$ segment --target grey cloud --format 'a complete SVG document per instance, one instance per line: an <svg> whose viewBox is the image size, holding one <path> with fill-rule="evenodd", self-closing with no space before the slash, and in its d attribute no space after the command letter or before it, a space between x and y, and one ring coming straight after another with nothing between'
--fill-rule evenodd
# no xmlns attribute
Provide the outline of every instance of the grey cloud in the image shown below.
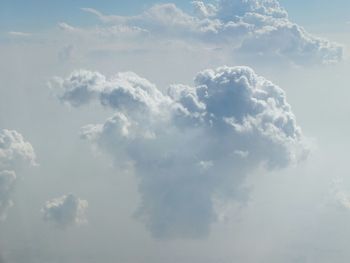
<svg viewBox="0 0 350 263"><path fill-rule="evenodd" d="M350 210L350 193L343 187L344 183L342 179L338 178L334 180L333 180L329 193L327 197L327 202L325 203L341 210L348 211Z"/></svg>
<svg viewBox="0 0 350 263"><path fill-rule="evenodd" d="M88 207L88 201L80 199L76 197L72 194L64 195L64 196L47 201L45 205L42 209L43 217L45 221L51 222L60 227L65 227L73 225L79 225L87 223L86 215L86 211Z"/></svg>
<svg viewBox="0 0 350 263"><path fill-rule="evenodd" d="M11 197L12 190L14 186L16 179L16 175L15 170L27 164L36 165L36 156L33 148L31 144L25 140L21 134L14 130L0 129L0 220L5 220L7 216L7 211L13 204Z"/></svg>
<svg viewBox="0 0 350 263"><path fill-rule="evenodd" d="M231 47L235 54L241 54L255 56L263 54L269 57L279 57L297 64L306 64L319 63L326 64L340 61L343 56L343 48L339 44L313 36L302 27L289 20L287 12L276 0L220 0L213 4L207 4L202 1L192 1L196 12L193 16L180 9L173 4L157 4L139 15L127 17L117 16L107 16L96 10L89 8L82 9L97 16L102 22L142 29L157 37L164 38L192 39L209 44L224 45ZM108 34L110 26L104 27L100 27Z"/></svg>
<svg viewBox="0 0 350 263"><path fill-rule="evenodd" d="M8 209L13 206L13 203L10 196L11 193L16 179L16 175L14 171L10 171L4 170L5 171L0 171L0 220L5 220L6 218Z"/></svg>
<svg viewBox="0 0 350 263"><path fill-rule="evenodd" d="M117 167L130 166L141 179L139 187L142 202L136 214L139 219L143 221L155 237L164 238L184 237L195 238L203 237L209 233L211 223L217 219L213 199L219 199L225 202L239 199L243 190L243 183L247 175L262 165L266 170L283 168L306 157L308 151L303 136L283 90L271 82L260 76L248 67L223 67L203 71L197 74L194 86L173 84L166 93L161 93L155 85L133 73L118 73L116 77L108 78L96 72L78 71L66 79L55 80L63 92L60 98L73 106L81 106L95 100L105 107L114 109L117 113L102 124L88 125L82 128L82 136L113 156ZM84 95L80 101L80 93ZM97 82L94 76L99 76Z"/></svg>

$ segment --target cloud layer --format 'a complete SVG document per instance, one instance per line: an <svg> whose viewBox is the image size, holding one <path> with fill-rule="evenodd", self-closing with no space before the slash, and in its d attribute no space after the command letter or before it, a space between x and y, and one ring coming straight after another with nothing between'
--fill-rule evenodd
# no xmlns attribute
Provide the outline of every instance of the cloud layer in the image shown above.
<svg viewBox="0 0 350 263"><path fill-rule="evenodd" d="M88 30L78 29L66 24L60 27L68 31L75 31L82 30L87 34L88 32L109 38L114 36L121 38L132 35L150 38L193 40L216 46L226 46L231 48L236 55L275 57L287 60L297 64L305 64L320 63L325 64L337 62L343 58L343 48L339 45L324 39L313 36L302 27L289 20L287 12L276 0L220 0L211 5L201 1L192 1L195 9L194 15L187 13L180 9L174 4L158 4L136 16L121 16L105 15L98 11L91 8L83 8L83 11L96 15L101 21L107 25Z"/></svg>
<svg viewBox="0 0 350 263"><path fill-rule="evenodd" d="M0 129L0 220L6 219L8 209L13 205L11 198L12 189L16 180L16 175L15 170L27 164L34 165L36 164L36 158L34 150L31 144L25 140L21 134L13 130Z"/></svg>
<svg viewBox="0 0 350 263"><path fill-rule="evenodd" d="M113 156L117 167L121 168L130 167L141 180L139 188L142 199L137 215L151 231L154 236L162 238L173 237L191 237L196 238L207 235L211 225L216 219L213 201L216 197L225 201L240 200L244 179L249 173L262 166L267 169L282 168L305 157L307 153L302 133L296 122L283 90L247 67L223 67L212 70L206 70L197 74L194 86L177 84L170 87L165 95L155 85L131 72L119 73L109 79L100 73L81 70L73 73L66 79L56 78L54 83L61 92L60 99L74 107L97 101L105 107L114 109L117 113L102 124L92 124L82 128L81 136Z"/></svg>
<svg viewBox="0 0 350 263"><path fill-rule="evenodd" d="M43 217L45 221L51 222L60 227L65 227L73 225L79 225L87 223L86 215L86 211L88 207L88 203L86 200L82 200L78 198L71 194L64 196L47 201L45 205L42 209Z"/></svg>

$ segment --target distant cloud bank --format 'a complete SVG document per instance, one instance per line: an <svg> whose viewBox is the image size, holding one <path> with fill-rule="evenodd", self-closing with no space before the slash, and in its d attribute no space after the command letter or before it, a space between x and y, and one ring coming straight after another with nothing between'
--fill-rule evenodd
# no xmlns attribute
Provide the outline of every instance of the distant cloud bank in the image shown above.
<svg viewBox="0 0 350 263"><path fill-rule="evenodd" d="M62 22L59 27L65 31L78 33L93 37L97 36L108 39L113 38L138 37L147 38L174 39L188 41L192 40L211 45L227 46L236 54L248 56L267 58L280 58L299 65L310 64L324 64L335 63L343 59L343 49L341 45L322 38L317 37L309 33L301 26L291 21L286 10L282 7L277 0L219 0L212 4L208 4L202 1L192 1L195 11L192 15L180 9L174 4L157 4L137 16L127 16L105 15L97 10L90 8L82 8L83 11L97 16L100 21L105 24L89 29L77 28Z"/></svg>

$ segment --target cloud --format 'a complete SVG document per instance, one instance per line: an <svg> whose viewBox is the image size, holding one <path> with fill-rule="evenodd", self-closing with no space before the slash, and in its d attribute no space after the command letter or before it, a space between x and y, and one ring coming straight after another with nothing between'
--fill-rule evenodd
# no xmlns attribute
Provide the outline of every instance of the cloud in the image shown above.
<svg viewBox="0 0 350 263"><path fill-rule="evenodd" d="M31 144L25 140L21 134L14 130L0 129L0 220L5 220L7 216L7 210L14 205L11 199L11 195L16 179L16 175L15 170L27 164L36 165L36 156L33 148Z"/></svg>
<svg viewBox="0 0 350 263"><path fill-rule="evenodd" d="M113 156L117 167L129 166L141 180L139 187L142 202L136 214L139 219L143 221L155 237L162 238L184 237L195 238L203 237L209 233L211 223L217 220L213 200L218 199L228 203L232 200L241 201L244 181L247 175L261 166L268 170L283 168L306 157L307 149L301 130L296 123L296 119L282 89L257 74L249 67L222 67L215 69L208 69L197 74L194 86L176 84L169 87L166 93L161 92L155 85L133 73L119 73L109 79L100 73L80 70L73 73L66 79L55 79L55 84L60 91L59 99L75 107L80 107L95 101L116 111L114 115L101 124L91 124L82 128L81 136Z"/></svg>
<svg viewBox="0 0 350 263"><path fill-rule="evenodd" d="M19 133L17 131L4 129L0 129L0 170L7 169L13 169L13 167L20 166L24 164L28 163L32 165L36 165L36 156L34 150L32 146L29 142L25 141L24 137Z"/></svg>
<svg viewBox="0 0 350 263"><path fill-rule="evenodd" d="M62 22L61 21L58 25L59 29L60 29L64 31L73 32L77 30L76 28L66 23Z"/></svg>
<svg viewBox="0 0 350 263"><path fill-rule="evenodd" d="M350 210L350 193L347 191L343 189L345 188L341 186L345 183L343 183L343 180L338 178L339 179L335 179L332 183L331 190L329 195L328 202L329 204L334 206L345 211Z"/></svg>
<svg viewBox="0 0 350 263"><path fill-rule="evenodd" d="M343 48L338 44L312 35L299 25L289 20L287 11L282 7L277 0L220 0L211 5L201 1L193 1L195 14L189 14L180 9L174 4L157 4L137 16L121 16L105 15L93 8L83 8L83 11L96 15L103 22L110 25L98 27L107 34L111 27L110 24L134 28L148 32L151 36L163 39L193 40L212 45L217 45L230 47L234 53L240 55L274 57L281 58L296 64L310 64L317 63L326 64L340 61L343 56Z"/></svg>
<svg viewBox="0 0 350 263"><path fill-rule="evenodd" d="M5 171L0 171L0 220L5 220L6 218L8 209L13 206L13 203L10 197L14 183L16 179L16 175L14 171L10 171L4 170Z"/></svg>
<svg viewBox="0 0 350 263"><path fill-rule="evenodd" d="M204 2L200 1L193 1L192 3L198 16L201 17L211 17L215 15L217 11L217 7L215 5L211 4L205 4Z"/></svg>
<svg viewBox="0 0 350 263"><path fill-rule="evenodd" d="M16 37L28 37L32 35L32 34L24 32L15 31L11 31L7 33L10 35Z"/></svg>
<svg viewBox="0 0 350 263"><path fill-rule="evenodd" d="M42 209L43 217L45 221L52 222L60 227L65 227L73 225L79 225L87 223L86 215L86 211L88 207L88 201L80 199L76 197L72 194L64 195L64 196L47 201L45 205Z"/></svg>
<svg viewBox="0 0 350 263"><path fill-rule="evenodd" d="M124 17L120 16L109 15L105 15L97 10L92 8L81 8L81 10L85 12L90 13L96 16L102 21L106 23L112 23L119 22L124 20Z"/></svg>
<svg viewBox="0 0 350 263"><path fill-rule="evenodd" d="M76 37L82 37L88 39L92 37L95 38L97 37L106 40L126 39L138 37L143 36L148 36L148 31L140 27L124 25L124 24L105 27L83 28L73 26L66 23L59 23L58 25L59 29L67 33L69 33Z"/></svg>
<svg viewBox="0 0 350 263"><path fill-rule="evenodd" d="M281 18L283 19L288 17L287 11L282 7L277 0L219 0L217 10L217 17L219 17L224 21L233 21L248 14L258 14L263 16L275 18L276 19Z"/></svg>

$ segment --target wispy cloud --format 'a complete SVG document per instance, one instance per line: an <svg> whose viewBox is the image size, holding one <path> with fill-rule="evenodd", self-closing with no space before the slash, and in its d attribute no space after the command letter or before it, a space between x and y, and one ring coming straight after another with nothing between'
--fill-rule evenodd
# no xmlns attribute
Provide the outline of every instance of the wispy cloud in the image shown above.
<svg viewBox="0 0 350 263"><path fill-rule="evenodd" d="M7 33L10 35L16 37L29 37L33 35L31 33L16 31L11 31Z"/></svg>

